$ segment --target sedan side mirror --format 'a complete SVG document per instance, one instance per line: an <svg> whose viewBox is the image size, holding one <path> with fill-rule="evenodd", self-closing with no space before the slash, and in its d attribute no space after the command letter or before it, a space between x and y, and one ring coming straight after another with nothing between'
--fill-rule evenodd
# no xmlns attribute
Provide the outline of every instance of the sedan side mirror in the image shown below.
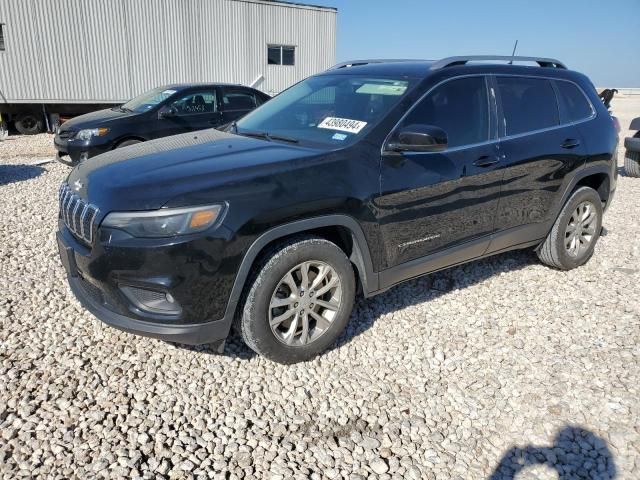
<svg viewBox="0 0 640 480"><path fill-rule="evenodd" d="M414 124L402 127L395 134L393 138L387 145L387 149L396 152L437 152L445 150L447 147L448 141L446 132L438 126Z"/></svg>
<svg viewBox="0 0 640 480"><path fill-rule="evenodd" d="M177 109L173 106L171 106L161 110L160 111L158 115L160 119L175 117L177 114Z"/></svg>

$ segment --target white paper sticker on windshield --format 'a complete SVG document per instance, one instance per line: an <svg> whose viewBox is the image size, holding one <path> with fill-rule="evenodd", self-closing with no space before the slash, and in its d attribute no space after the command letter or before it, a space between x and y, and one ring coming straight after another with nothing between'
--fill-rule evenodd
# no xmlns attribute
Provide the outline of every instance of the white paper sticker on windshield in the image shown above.
<svg viewBox="0 0 640 480"><path fill-rule="evenodd" d="M326 117L318 126L318 128L328 129L335 130L343 131L356 134L360 132L367 124L367 122L360 121L356 120L332 117Z"/></svg>
<svg viewBox="0 0 640 480"><path fill-rule="evenodd" d="M172 95L176 93L176 90L171 90L169 89L162 92L163 95L168 95L166 96Z"/></svg>

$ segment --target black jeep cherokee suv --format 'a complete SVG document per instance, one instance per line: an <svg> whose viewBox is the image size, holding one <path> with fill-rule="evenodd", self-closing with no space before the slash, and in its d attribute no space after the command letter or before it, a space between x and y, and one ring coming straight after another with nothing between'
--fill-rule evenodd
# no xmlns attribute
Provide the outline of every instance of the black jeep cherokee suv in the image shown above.
<svg viewBox="0 0 640 480"><path fill-rule="evenodd" d="M106 323L127 331L186 344L214 343L221 351L234 319L245 342L255 351L278 362L290 363L308 359L332 345L348 321L358 287L368 297L417 276L512 249L534 248L544 263L563 270L580 266L590 258L601 230L603 211L610 203L616 186L616 132L611 118L588 78L550 58L456 57L435 61L352 61L298 83L223 131L209 130L175 136L105 153L75 168L60 189L59 249L73 291L85 307ZM499 63L507 60L529 62L531 66Z"/></svg>

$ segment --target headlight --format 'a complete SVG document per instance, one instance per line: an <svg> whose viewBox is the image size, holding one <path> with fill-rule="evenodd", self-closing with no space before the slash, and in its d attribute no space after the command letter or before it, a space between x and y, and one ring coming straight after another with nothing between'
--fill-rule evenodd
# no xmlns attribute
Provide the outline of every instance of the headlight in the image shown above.
<svg viewBox="0 0 640 480"><path fill-rule="evenodd" d="M189 208L163 209L154 211L136 212L109 212L101 226L123 230L136 237L159 238L201 232L211 227L221 216L223 205L211 205Z"/></svg>
<svg viewBox="0 0 640 480"><path fill-rule="evenodd" d="M93 129L85 129L81 130L77 133L76 138L82 140L90 140L93 136L98 137L105 136L109 132L109 128L97 128Z"/></svg>

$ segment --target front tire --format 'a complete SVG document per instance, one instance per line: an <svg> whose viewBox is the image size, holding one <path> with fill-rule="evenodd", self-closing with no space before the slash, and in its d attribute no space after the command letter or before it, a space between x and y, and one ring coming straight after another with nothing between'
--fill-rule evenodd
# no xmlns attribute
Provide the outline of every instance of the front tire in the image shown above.
<svg viewBox="0 0 640 480"><path fill-rule="evenodd" d="M328 348L337 338L344 329L350 317L355 294L355 279L352 265L342 250L332 242L321 238L307 236L293 238L277 246L265 255L254 271L239 322L241 335L246 344L257 353L278 363L289 364L309 360Z"/></svg>
<svg viewBox="0 0 640 480"><path fill-rule="evenodd" d="M143 142L141 140L133 139L128 139L130 140L126 140L120 143L115 147L116 149L125 147L141 143Z"/></svg>
<svg viewBox="0 0 640 480"><path fill-rule="evenodd" d="M579 187L571 196L564 206L551 231L537 252L539 259L547 265L562 270L570 270L586 263L591 257L600 234L602 225L603 209L601 200L597 192L589 187Z"/></svg>

